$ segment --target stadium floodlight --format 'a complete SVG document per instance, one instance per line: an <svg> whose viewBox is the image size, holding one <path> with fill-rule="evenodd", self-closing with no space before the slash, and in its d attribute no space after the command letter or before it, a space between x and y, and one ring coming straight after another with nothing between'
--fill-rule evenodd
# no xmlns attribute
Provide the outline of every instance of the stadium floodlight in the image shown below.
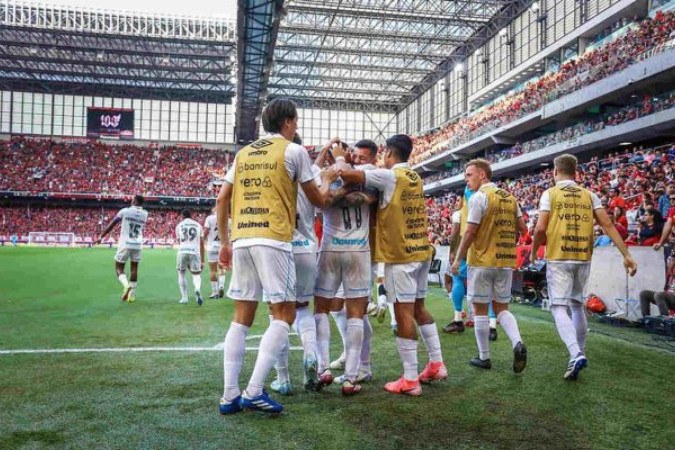
<svg viewBox="0 0 675 450"><path fill-rule="evenodd" d="M30 51L29 49L30 54L34 55L38 53L38 51L39 51L37 47L30 47Z"/></svg>
<svg viewBox="0 0 675 450"><path fill-rule="evenodd" d="M530 10L534 13L538 12L540 8L539 3L537 2L533 2L531 6L530 5Z"/></svg>
<svg viewBox="0 0 675 450"><path fill-rule="evenodd" d="M464 67L463 63L457 63L454 68L454 71L460 73L464 71Z"/></svg>
<svg viewBox="0 0 675 450"><path fill-rule="evenodd" d="M105 58L105 52L102 51L98 51L96 55L97 59L101 60Z"/></svg>
<svg viewBox="0 0 675 450"><path fill-rule="evenodd" d="M229 60L232 64L233 63L236 61L236 55L232 54L233 55L230 55Z"/></svg>
<svg viewBox="0 0 675 450"><path fill-rule="evenodd" d="M502 28L499 32L499 36L502 37L502 38L507 36L508 32L509 31L505 28Z"/></svg>

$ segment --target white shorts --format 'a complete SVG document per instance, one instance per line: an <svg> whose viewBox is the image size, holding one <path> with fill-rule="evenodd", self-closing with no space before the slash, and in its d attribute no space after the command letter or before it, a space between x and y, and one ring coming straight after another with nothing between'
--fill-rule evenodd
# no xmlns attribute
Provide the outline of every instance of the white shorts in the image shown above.
<svg viewBox="0 0 675 450"><path fill-rule="evenodd" d="M335 298L341 299L344 300L345 298L343 285L341 284L338 289L334 297Z"/></svg>
<svg viewBox="0 0 675 450"><path fill-rule="evenodd" d="M182 271L188 270L193 273L201 272L202 268L200 257L196 255L188 253L183 253L179 252L177 255L177 270Z"/></svg>
<svg viewBox="0 0 675 450"><path fill-rule="evenodd" d="M334 298L341 283L344 289L344 298L354 298L369 297L371 290L370 251L360 252L340 252L326 251L319 253L315 295L326 298Z"/></svg>
<svg viewBox="0 0 675 450"><path fill-rule="evenodd" d="M265 294L265 302L278 303L296 300L296 275L294 259L292 252L261 245L234 249L232 259L232 276L227 296L235 300L260 301L263 297L263 290Z"/></svg>
<svg viewBox="0 0 675 450"><path fill-rule="evenodd" d="M115 257L115 261L121 263L126 263L129 259L133 262L140 262L141 258L141 249L132 249L125 247L118 247Z"/></svg>
<svg viewBox="0 0 675 450"><path fill-rule="evenodd" d="M431 264L431 260L426 261L396 264L385 264L384 268L385 272L385 287L389 303L399 302L402 303L414 303L416 299L424 299L426 295L428 284L428 274Z"/></svg>
<svg viewBox="0 0 675 450"><path fill-rule="evenodd" d="M494 300L496 302L505 304L510 302L511 298L512 281L513 269L505 268L482 268L468 267L467 290L467 301L482 304L487 304Z"/></svg>
<svg viewBox="0 0 675 450"><path fill-rule="evenodd" d="M301 253L299 254L294 254L296 273L297 286L296 289L296 298L298 302L308 302L313 298L316 279L317 267L317 253Z"/></svg>
<svg viewBox="0 0 675 450"><path fill-rule="evenodd" d="M207 254L208 262L211 263L217 263L219 258L219 250L214 250L216 251L208 251Z"/></svg>
<svg viewBox="0 0 675 450"><path fill-rule="evenodd" d="M569 306L572 300L583 303L585 288L590 275L590 263L573 263L552 261L547 263L546 274L548 293L551 305L556 305Z"/></svg>

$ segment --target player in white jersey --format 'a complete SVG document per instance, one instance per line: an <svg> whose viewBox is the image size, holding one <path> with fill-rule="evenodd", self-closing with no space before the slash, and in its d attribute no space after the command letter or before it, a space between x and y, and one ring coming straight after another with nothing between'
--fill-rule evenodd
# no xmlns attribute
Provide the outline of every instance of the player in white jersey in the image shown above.
<svg viewBox="0 0 675 450"><path fill-rule="evenodd" d="M334 194L336 199L343 198L323 211L323 231L315 291L315 320L317 324L317 339L319 354L320 385L332 383L332 374L329 368L329 352L330 330L327 316L331 307L331 303L341 284L344 290L347 316L345 372L342 380L342 395L353 395L361 391L361 386L356 380L370 378L370 373L363 377L359 377L359 371L364 335L371 336L371 330L366 313L366 309L372 286L369 236L370 228L370 206L377 198L376 193L369 193L362 189L351 191L340 189ZM370 170L375 168L373 163L377 155L377 146L371 141L360 141L355 147L353 154L354 163L362 170ZM336 166L350 168L344 157L337 157ZM369 328L367 332L363 331L365 326Z"/></svg>
<svg viewBox="0 0 675 450"><path fill-rule="evenodd" d="M196 221L191 218L191 211L185 208L181 213L183 220L176 227L175 231L179 246L177 257L178 283L181 294L180 304L188 304L188 284L185 273L188 269L192 275L193 285L196 299L199 306L203 304L203 299L201 295L201 273L204 260L204 242L202 238L202 226Z"/></svg>
<svg viewBox="0 0 675 450"><path fill-rule="evenodd" d="M231 268L221 268L218 264L218 256L220 248L220 243L217 226L217 219L214 208L209 216L205 220L203 228L203 238L206 242L205 245L208 259L210 274L211 292L210 299L220 298L224 297L224 293L225 271ZM231 222L228 218L228 227Z"/></svg>
<svg viewBox="0 0 675 450"><path fill-rule="evenodd" d="M132 200L131 206L120 210L107 226L101 235L94 243L95 245L100 244L103 239L111 232L115 225L121 222L121 229L120 236L118 240L118 250L115 256L115 267L118 279L123 287L122 300L131 303L135 302L135 293L137 285L138 271L138 264L141 259L141 252L143 241L143 233L148 217L148 212L141 207L145 199L140 195L135 195ZM130 267L130 276L128 282L125 272L125 267L127 260L131 260Z"/></svg>

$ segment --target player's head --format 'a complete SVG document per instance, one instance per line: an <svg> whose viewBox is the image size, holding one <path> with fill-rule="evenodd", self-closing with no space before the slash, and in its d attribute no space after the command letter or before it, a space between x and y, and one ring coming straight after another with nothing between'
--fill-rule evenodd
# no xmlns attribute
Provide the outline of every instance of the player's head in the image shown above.
<svg viewBox="0 0 675 450"><path fill-rule="evenodd" d="M375 164L377 157L377 152L378 148L376 143L371 140L365 139L357 142L354 146L352 154L352 160L355 165L371 164Z"/></svg>
<svg viewBox="0 0 675 450"><path fill-rule="evenodd" d="M141 195L134 195L133 199L132 200L132 205L137 206L142 206L144 202L144 197Z"/></svg>
<svg viewBox="0 0 675 450"><path fill-rule="evenodd" d="M297 108L294 102L285 98L278 98L269 102L262 112L262 122L264 130L269 133L279 133L291 141L297 130L297 121L298 119Z"/></svg>
<svg viewBox="0 0 675 450"><path fill-rule="evenodd" d="M574 155L568 154L564 154L559 156L554 159L554 177L556 181L561 180L570 179L574 179L576 173L578 161Z"/></svg>
<svg viewBox="0 0 675 450"><path fill-rule="evenodd" d="M408 161L413 148L413 143L409 136L403 134L399 134L388 138L386 142L385 165L387 168L391 168L395 164Z"/></svg>
<svg viewBox="0 0 675 450"><path fill-rule="evenodd" d="M189 209L186 208L181 210L181 216L186 219L191 218L192 213L191 212Z"/></svg>
<svg viewBox="0 0 675 450"><path fill-rule="evenodd" d="M489 162L483 159L479 158L468 162L465 169L465 179L468 188L474 191L478 190L480 186L490 181L492 176L492 171Z"/></svg>
<svg viewBox="0 0 675 450"><path fill-rule="evenodd" d="M301 137L298 133L296 131L293 137L292 142L299 145L302 145L302 141L303 142Z"/></svg>

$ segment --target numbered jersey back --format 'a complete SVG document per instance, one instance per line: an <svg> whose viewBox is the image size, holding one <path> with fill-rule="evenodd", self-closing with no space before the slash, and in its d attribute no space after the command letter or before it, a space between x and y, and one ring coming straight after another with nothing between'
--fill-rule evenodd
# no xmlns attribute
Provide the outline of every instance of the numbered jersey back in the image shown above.
<svg viewBox="0 0 675 450"><path fill-rule="evenodd" d="M208 229L208 232L206 240L206 245L207 251L211 252L215 252L219 251L220 247L220 242L218 233L217 222L217 217L215 214L211 214L206 218L204 227Z"/></svg>
<svg viewBox="0 0 675 450"><path fill-rule="evenodd" d="M137 206L132 206L119 211L116 217L121 219L121 231L118 246L133 249L140 249L143 242L143 233L147 220L148 212L142 208Z"/></svg>
<svg viewBox="0 0 675 450"><path fill-rule="evenodd" d="M191 219L185 219L176 226L176 233L179 244L179 252L197 255L200 255L200 240L202 233L202 228L199 223Z"/></svg>

